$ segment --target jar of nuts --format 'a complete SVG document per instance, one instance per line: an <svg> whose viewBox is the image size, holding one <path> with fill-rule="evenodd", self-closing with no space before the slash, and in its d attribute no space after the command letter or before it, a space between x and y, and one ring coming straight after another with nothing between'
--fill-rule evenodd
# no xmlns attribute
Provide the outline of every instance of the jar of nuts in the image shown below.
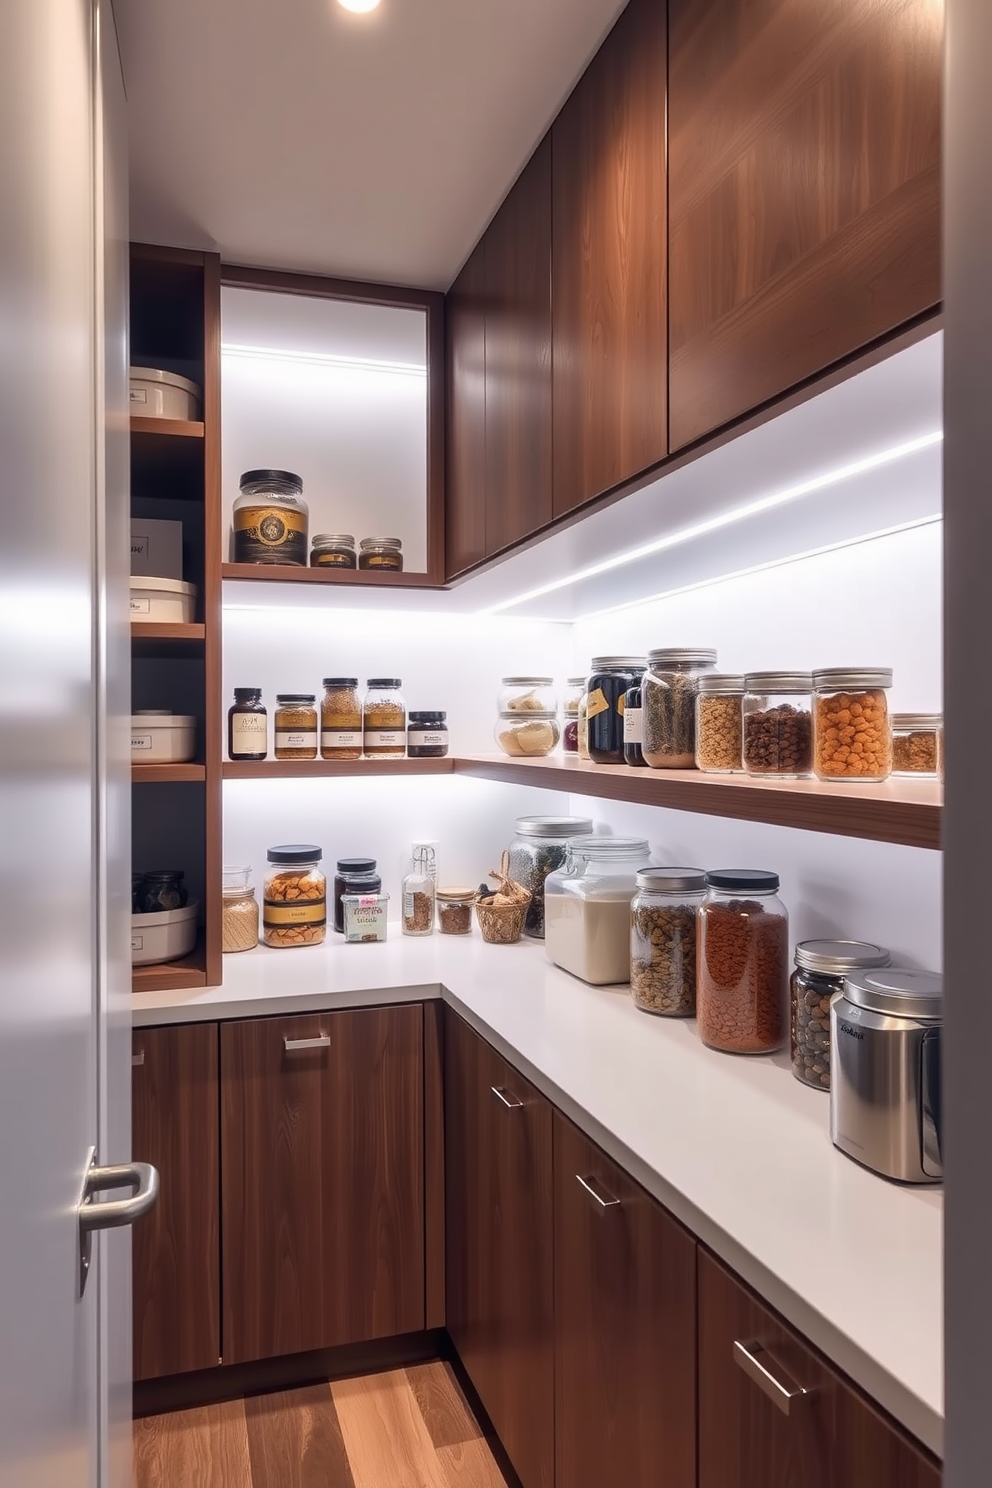
<svg viewBox="0 0 992 1488"><path fill-rule="evenodd" d="M326 926L326 880L319 867L323 855L320 847L303 844L291 844L268 848L267 859L271 866L264 881L263 938L266 945L279 948L313 945L324 941Z"/></svg>
<svg viewBox="0 0 992 1488"><path fill-rule="evenodd" d="M892 715L893 753L892 774L902 776L919 776L937 778L943 775L943 720L940 714L920 714L898 713Z"/></svg>
<svg viewBox="0 0 992 1488"><path fill-rule="evenodd" d="M790 984L790 1042L793 1073L798 1080L817 1089L830 1090L830 1008L832 998L844 989L844 977L849 971L889 966L890 954L884 947L858 941L832 940L811 940L797 944L795 952L795 967Z"/></svg>
<svg viewBox="0 0 992 1488"><path fill-rule="evenodd" d="M788 990L788 915L778 896L779 878L775 873L752 870L725 870L707 873L707 894L700 911L698 946L697 1013L699 1036L708 1047L727 1052L758 1055L776 1050L786 1041Z"/></svg>
<svg viewBox="0 0 992 1488"><path fill-rule="evenodd" d="M813 682L815 697L813 714L814 772L821 781L847 781L878 782L887 779L892 767L892 733L887 701L887 691L892 686L893 674L890 668L831 668L814 671Z"/></svg>
<svg viewBox="0 0 992 1488"><path fill-rule="evenodd" d="M813 757L811 703L812 677L811 673L761 672L746 674L743 704L742 757L745 770L753 776L793 779L811 774Z"/></svg>
<svg viewBox="0 0 992 1488"><path fill-rule="evenodd" d="M631 992L636 1005L647 1012L670 1016L693 1016L696 1005L697 919L706 892L706 875L702 869L658 867L644 869L636 874L637 891L631 903Z"/></svg>
<svg viewBox="0 0 992 1488"><path fill-rule="evenodd" d="M699 677L696 704L696 735L695 756L696 766L700 771L730 773L742 771L742 708L744 689L744 676L739 674L709 673Z"/></svg>

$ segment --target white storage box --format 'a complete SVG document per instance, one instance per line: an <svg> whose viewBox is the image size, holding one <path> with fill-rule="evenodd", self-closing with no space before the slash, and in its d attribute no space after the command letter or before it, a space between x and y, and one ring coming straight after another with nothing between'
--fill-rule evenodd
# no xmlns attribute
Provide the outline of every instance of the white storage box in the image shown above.
<svg viewBox="0 0 992 1488"><path fill-rule="evenodd" d="M167 370L135 366L130 367L130 413L146 417L186 420L198 420L200 416L200 387L190 380Z"/></svg>
<svg viewBox="0 0 992 1488"><path fill-rule="evenodd" d="M176 715L166 710L144 710L131 716L131 755L133 763L184 763L194 759L196 744L196 717L189 715Z"/></svg>
<svg viewBox="0 0 992 1488"><path fill-rule="evenodd" d="M131 557L130 570L132 575L153 576L183 580L182 521L131 518Z"/></svg>
<svg viewBox="0 0 992 1488"><path fill-rule="evenodd" d="M191 623L194 618L197 589L195 585L178 580L148 576L130 578L130 612L132 620L166 623Z"/></svg>
<svg viewBox="0 0 992 1488"><path fill-rule="evenodd" d="M194 949L196 942L198 905L190 902L184 908L147 914L132 914L131 949L132 965L145 965L174 961L187 955Z"/></svg>

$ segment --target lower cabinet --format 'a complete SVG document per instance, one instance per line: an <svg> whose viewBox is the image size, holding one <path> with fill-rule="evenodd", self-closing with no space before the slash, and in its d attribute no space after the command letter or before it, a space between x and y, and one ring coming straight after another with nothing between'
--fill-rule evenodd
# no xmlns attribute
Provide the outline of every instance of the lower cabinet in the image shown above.
<svg viewBox="0 0 992 1488"><path fill-rule="evenodd" d="M554 1114L554 1157L556 1465L559 1488L599 1488L612 1483L628 1488L696 1488L696 1243L660 1206L561 1115Z"/></svg>
<svg viewBox="0 0 992 1488"><path fill-rule="evenodd" d="M445 1023L446 1321L457 1352L524 1487L553 1488L554 1352L553 1338L552 1109L547 1101L450 1010Z"/></svg>
<svg viewBox="0 0 992 1488"><path fill-rule="evenodd" d="M235 1363L417 1331L425 1326L424 1232L423 1008L411 1005L225 1023L221 1031L221 1121L223 1253L223 1362Z"/></svg>
<svg viewBox="0 0 992 1488"><path fill-rule="evenodd" d="M133 1294L134 1378L141 1380L217 1366L220 1354L220 1272L218 1082L218 1025L208 1023L135 1030L132 1036L132 1150L136 1159L152 1163L160 1173L160 1197L154 1209L133 1228Z"/></svg>

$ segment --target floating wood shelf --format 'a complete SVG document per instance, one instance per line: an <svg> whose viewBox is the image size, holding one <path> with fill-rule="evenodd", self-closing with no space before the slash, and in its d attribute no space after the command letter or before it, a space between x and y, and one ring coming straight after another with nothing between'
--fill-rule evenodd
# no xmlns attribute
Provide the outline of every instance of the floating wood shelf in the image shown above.
<svg viewBox="0 0 992 1488"><path fill-rule="evenodd" d="M192 763L132 763L132 780L133 784L146 783L193 782L204 782L206 777L205 765Z"/></svg>
<svg viewBox="0 0 992 1488"><path fill-rule="evenodd" d="M400 758L365 759L354 761L308 760L224 761L222 776L226 779L263 779L292 778L296 779L400 776L451 775L455 768L455 761L449 757L425 760Z"/></svg>
<svg viewBox="0 0 992 1488"><path fill-rule="evenodd" d="M309 583L369 587L400 588L424 588L445 589L445 584L435 582L425 573L402 573L349 569L331 569L275 564L228 563L222 564L222 577L227 580Z"/></svg>
<svg viewBox="0 0 992 1488"><path fill-rule="evenodd" d="M136 993L199 988L207 985L205 948L201 934L196 947L190 955L180 960L167 963L132 967L132 992Z"/></svg>
<svg viewBox="0 0 992 1488"><path fill-rule="evenodd" d="M557 757L533 760L516 760L501 756L458 757L454 763L456 773L644 805L922 848L940 849L943 788L938 782L897 778L880 785L826 784L813 781L760 781L741 776L600 765Z"/></svg>
<svg viewBox="0 0 992 1488"><path fill-rule="evenodd" d="M132 438L137 437L200 439L204 439L204 422L198 421L171 419L132 415L130 421Z"/></svg>
<svg viewBox="0 0 992 1488"><path fill-rule="evenodd" d="M171 657L201 654L205 638L205 626L201 624L189 624L131 621L132 655L140 657Z"/></svg>

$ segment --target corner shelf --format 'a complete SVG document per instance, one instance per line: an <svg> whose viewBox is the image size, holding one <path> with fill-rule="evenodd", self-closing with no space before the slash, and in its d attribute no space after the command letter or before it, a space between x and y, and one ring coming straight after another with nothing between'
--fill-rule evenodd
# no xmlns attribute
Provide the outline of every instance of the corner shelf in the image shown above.
<svg viewBox="0 0 992 1488"><path fill-rule="evenodd" d="M201 934L194 951L179 961L132 967L132 993L153 992L199 988L207 985L205 945Z"/></svg>
<svg viewBox="0 0 992 1488"><path fill-rule="evenodd" d="M442 590L446 588L443 582L437 582L426 573L386 572L352 569L326 569L277 564L251 564L226 562L221 565L222 578L228 580L318 584L368 587L430 589Z"/></svg>
<svg viewBox="0 0 992 1488"><path fill-rule="evenodd" d="M132 763L132 783L204 782L206 778L205 765L193 763Z"/></svg>
<svg viewBox="0 0 992 1488"><path fill-rule="evenodd" d="M761 781L742 776L600 765L557 757L518 761L503 756L474 756L455 759L455 773L511 783L670 809L921 848L940 849L943 788L939 782L899 778L879 785L827 784L814 781Z"/></svg>
<svg viewBox="0 0 992 1488"><path fill-rule="evenodd" d="M455 772L456 761L450 757L423 760L402 758L364 759L355 761L303 760L224 761L222 771L224 779L269 779L358 778L364 776L416 776L449 775Z"/></svg>

